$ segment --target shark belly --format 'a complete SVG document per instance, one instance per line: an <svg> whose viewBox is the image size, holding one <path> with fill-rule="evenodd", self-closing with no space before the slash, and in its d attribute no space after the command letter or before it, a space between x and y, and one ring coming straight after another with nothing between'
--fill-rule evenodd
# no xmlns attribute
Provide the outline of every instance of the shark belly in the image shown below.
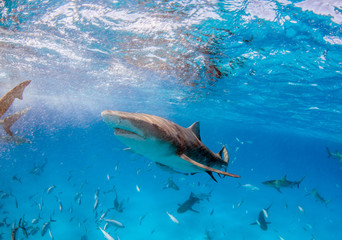
<svg viewBox="0 0 342 240"><path fill-rule="evenodd" d="M115 134L118 139L133 150L135 152L153 161L167 166L180 171L195 173L196 172L203 172L204 170L188 162L181 158L176 154L176 150L174 146L173 146L168 142L164 142L154 138L143 138L138 135L131 135Z"/></svg>

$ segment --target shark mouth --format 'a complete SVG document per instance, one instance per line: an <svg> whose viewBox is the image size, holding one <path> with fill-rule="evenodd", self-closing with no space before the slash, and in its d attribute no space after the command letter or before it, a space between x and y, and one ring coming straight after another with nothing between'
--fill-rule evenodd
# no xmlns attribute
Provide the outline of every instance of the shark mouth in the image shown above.
<svg viewBox="0 0 342 240"><path fill-rule="evenodd" d="M136 133L134 132L119 128L114 128L114 135L122 137L136 139L143 140L144 138Z"/></svg>

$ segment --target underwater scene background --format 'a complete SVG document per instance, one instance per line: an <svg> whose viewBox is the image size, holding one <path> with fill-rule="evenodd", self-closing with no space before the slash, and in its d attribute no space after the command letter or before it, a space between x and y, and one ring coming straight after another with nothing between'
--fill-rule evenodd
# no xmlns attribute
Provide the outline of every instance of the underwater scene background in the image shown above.
<svg viewBox="0 0 342 240"><path fill-rule="evenodd" d="M16 239L38 239L131 239L285 239L341 239L342 193L342 130L341 126L342 96L342 3L337 0L307 0L161 1L74 0L70 1L22 0L12 1L0 0L0 97L4 95L19 83L30 80L21 100L16 99L3 118L30 106L29 111L10 128L17 138L11 138L1 129L0 158L0 239L9 239L14 228L20 223ZM228 170L242 178L218 177L215 173L216 182L206 173L188 175L166 171L142 156L123 150L127 147L117 140L112 129L101 119L101 112L106 109L157 115L185 127L200 120L202 142L216 153L225 145L230 157ZM176 211L190 199L197 198L185 213Z"/></svg>

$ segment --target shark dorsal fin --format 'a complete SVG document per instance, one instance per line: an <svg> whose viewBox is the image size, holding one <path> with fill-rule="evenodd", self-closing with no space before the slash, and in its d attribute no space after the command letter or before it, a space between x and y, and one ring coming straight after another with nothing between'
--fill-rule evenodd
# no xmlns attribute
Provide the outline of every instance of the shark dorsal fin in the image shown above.
<svg viewBox="0 0 342 240"><path fill-rule="evenodd" d="M198 121L194 123L189 127L187 128L189 129L194 133L199 140L201 140L200 133L200 122Z"/></svg>
<svg viewBox="0 0 342 240"><path fill-rule="evenodd" d="M284 175L282 179L282 180L286 180L287 176L288 175Z"/></svg>

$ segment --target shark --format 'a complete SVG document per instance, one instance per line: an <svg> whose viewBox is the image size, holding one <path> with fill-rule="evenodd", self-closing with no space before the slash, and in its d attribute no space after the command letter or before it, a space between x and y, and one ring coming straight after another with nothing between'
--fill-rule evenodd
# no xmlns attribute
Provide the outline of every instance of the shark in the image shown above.
<svg viewBox="0 0 342 240"><path fill-rule="evenodd" d="M342 162L342 154L337 151L335 153L331 152L329 148L327 147L328 156L329 158L331 157L338 160L340 162Z"/></svg>
<svg viewBox="0 0 342 240"><path fill-rule="evenodd" d="M19 84L12 89L3 96L0 99L0 118L4 115L13 103L16 98L22 100L23 98L23 92L26 87L26 86L32 81L28 80ZM9 136L13 137L13 134L10 129L13 124L23 115L31 108L27 108L23 110L15 113L9 116L4 119L0 119L0 124L4 129Z"/></svg>
<svg viewBox="0 0 342 240"><path fill-rule="evenodd" d="M191 192L190 196L184 203L180 204L179 203L179 208L177 210L178 213L183 213L189 210L193 211L194 212L199 213L199 212L193 209L192 208L193 205L199 202L200 202L201 199L197 197Z"/></svg>
<svg viewBox="0 0 342 240"><path fill-rule="evenodd" d="M213 176L213 172L226 176L237 178L241 176L235 174L229 173L220 169L227 168L229 160L228 152L225 146L216 154L212 152L209 148L202 143L200 135L200 125L197 121L189 127L185 128L169 120L153 115L142 113L136 113L106 110L101 113L104 122L114 129L114 135L121 141L137 153L155 162L169 167L175 170L193 174L201 172L206 172L216 181Z"/></svg>
<svg viewBox="0 0 342 240"><path fill-rule="evenodd" d="M304 180L305 176L301 179L298 181L291 181L287 180L287 176L285 174L284 177L280 179L276 180L271 180L263 182L261 183L267 186L273 187L278 191L281 193L282 193L280 189L281 188L288 187L293 188L294 186L298 186L296 187L299 188L300 183Z"/></svg>
<svg viewBox="0 0 342 240"><path fill-rule="evenodd" d="M170 179L169 177L168 182L163 188L164 189L173 189L178 191L179 189L179 188L176 184L172 179L171 177Z"/></svg>
<svg viewBox="0 0 342 240"><path fill-rule="evenodd" d="M268 221L267 223L266 218L268 218L268 211L272 205L272 203L268 208L264 209L263 209L259 212L258 219L257 218L256 222L251 223L250 225L257 225L255 224L259 225L262 230L266 231L268 228L268 226L267 225L271 223L269 222Z"/></svg>
<svg viewBox="0 0 342 240"><path fill-rule="evenodd" d="M327 200L322 197L319 193L317 189L313 189L312 188L311 193L306 194L305 196L312 195L316 200L317 201L318 201L325 204L327 207L328 205L329 204L331 200Z"/></svg>

